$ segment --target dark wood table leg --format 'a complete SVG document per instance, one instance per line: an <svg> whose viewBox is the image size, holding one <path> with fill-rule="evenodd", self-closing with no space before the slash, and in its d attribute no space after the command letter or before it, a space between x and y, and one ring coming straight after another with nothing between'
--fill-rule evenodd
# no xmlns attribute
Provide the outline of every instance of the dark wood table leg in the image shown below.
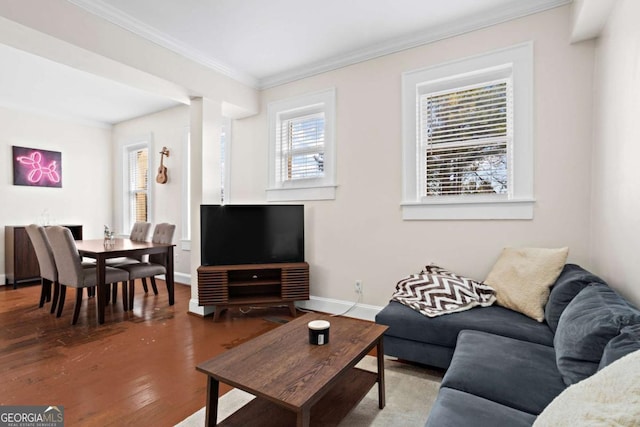
<svg viewBox="0 0 640 427"><path fill-rule="evenodd" d="M124 312L129 311L129 306L128 285L128 281L123 281L122 284L122 289L123 297L122 295L123 301L123 308ZM114 285L117 286L117 283Z"/></svg>
<svg viewBox="0 0 640 427"><path fill-rule="evenodd" d="M173 246L169 246L167 249L167 259L166 278L165 276L167 288L169 300L169 306L174 305L174 265Z"/></svg>
<svg viewBox="0 0 640 427"><path fill-rule="evenodd" d="M297 414L297 427L309 427L310 423L310 408L308 407L303 407Z"/></svg>
<svg viewBox="0 0 640 427"><path fill-rule="evenodd" d="M384 364L383 338L382 336L378 339L377 348L377 359L378 381L378 386L379 406L380 410L384 408L386 403L385 396Z"/></svg>
<svg viewBox="0 0 640 427"><path fill-rule="evenodd" d="M106 291L105 280L106 273L105 262L105 258L99 256L96 261L97 263L98 274L97 275L97 296L98 318L98 324L104 324L105 310Z"/></svg>
<svg viewBox="0 0 640 427"><path fill-rule="evenodd" d="M219 381L208 375L207 394L205 426L211 427L216 426L217 422L218 405Z"/></svg>

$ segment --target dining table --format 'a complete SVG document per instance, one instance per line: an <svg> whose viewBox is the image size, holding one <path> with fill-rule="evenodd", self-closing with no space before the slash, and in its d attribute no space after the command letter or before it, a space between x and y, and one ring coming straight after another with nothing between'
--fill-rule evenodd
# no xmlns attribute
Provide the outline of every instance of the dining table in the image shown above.
<svg viewBox="0 0 640 427"><path fill-rule="evenodd" d="M105 282L106 260L111 258L132 257L136 257L149 254L164 254L166 270L165 278L169 301L169 305L174 305L174 260L173 251L175 244L171 244L137 241L125 238L116 238L111 240L101 239L97 239L79 240L75 242L80 256L88 258L95 259L97 270L97 302L98 324L104 324L107 286Z"/></svg>

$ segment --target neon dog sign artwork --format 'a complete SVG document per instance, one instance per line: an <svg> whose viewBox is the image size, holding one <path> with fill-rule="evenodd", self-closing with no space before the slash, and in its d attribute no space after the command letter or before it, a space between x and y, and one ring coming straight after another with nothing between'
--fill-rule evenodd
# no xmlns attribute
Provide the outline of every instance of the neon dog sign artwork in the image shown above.
<svg viewBox="0 0 640 427"><path fill-rule="evenodd" d="M13 146L13 157L14 161L13 165L14 181L14 185L18 185L48 187L62 187L61 153L52 151L38 149Z"/></svg>

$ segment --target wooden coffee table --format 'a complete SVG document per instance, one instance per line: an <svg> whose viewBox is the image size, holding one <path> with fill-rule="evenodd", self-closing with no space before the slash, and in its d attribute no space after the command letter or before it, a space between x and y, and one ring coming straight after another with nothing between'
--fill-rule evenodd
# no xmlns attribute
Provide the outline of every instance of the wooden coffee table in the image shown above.
<svg viewBox="0 0 640 427"><path fill-rule="evenodd" d="M206 426L215 426L217 421L219 382L225 383L257 396L253 400L223 421L220 425L231 426L281 426L337 425L377 382L379 409L385 407L383 343L383 334L388 327L362 320L311 313L298 318L198 365L197 370L208 375L206 415ZM331 323L328 345L318 346L309 344L307 322L321 319ZM377 351L377 373L355 368L357 363L375 347Z"/></svg>

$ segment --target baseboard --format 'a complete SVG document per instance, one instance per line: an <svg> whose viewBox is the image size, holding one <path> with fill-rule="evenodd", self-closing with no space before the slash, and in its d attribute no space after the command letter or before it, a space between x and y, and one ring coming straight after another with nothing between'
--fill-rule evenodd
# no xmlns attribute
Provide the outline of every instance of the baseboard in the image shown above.
<svg viewBox="0 0 640 427"><path fill-rule="evenodd" d="M191 284L191 275L189 274L184 273L174 272L174 280L175 282L184 284L189 285Z"/></svg>
<svg viewBox="0 0 640 427"><path fill-rule="evenodd" d="M0 286L2 286L6 285L6 275L4 274L0 274Z"/></svg>
<svg viewBox="0 0 640 427"><path fill-rule="evenodd" d="M364 320L375 321L375 315L384 308L383 307L357 303L354 306L353 302L325 298L321 297L311 296L309 300L296 302L296 307L303 309L333 314L341 314L345 316ZM349 311L345 313L348 309Z"/></svg>
<svg viewBox="0 0 640 427"><path fill-rule="evenodd" d="M191 275L186 273L174 272L174 282L182 284L189 285L191 284ZM159 278L157 279L165 280L165 275L159 275L155 277Z"/></svg>

